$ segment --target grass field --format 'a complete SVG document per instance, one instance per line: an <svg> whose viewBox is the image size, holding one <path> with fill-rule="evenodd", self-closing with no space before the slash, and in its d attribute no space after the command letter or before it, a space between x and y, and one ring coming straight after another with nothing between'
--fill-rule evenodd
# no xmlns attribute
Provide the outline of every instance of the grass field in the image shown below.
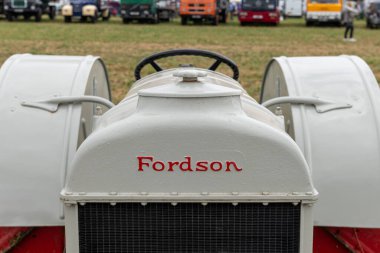
<svg viewBox="0 0 380 253"><path fill-rule="evenodd" d="M380 80L380 29L376 30L366 29L363 21L356 21L355 37L359 40L355 43L348 43L342 41L343 28L331 27L305 27L303 19L287 19L277 27L260 26L246 27L240 27L237 21L216 27L207 25L201 26L197 25L181 26L178 20L171 23L162 23L158 25L149 25L139 24L123 25L120 18L113 18L110 22L104 23L100 22L96 25L79 23L65 24L59 19L53 22L46 20L40 23L19 21L10 23L4 20L0 20L0 63L13 54L20 53L69 55L99 55L105 60L109 73L112 87L114 102L121 100L134 80L133 75L134 68L140 59L153 53L164 50L180 48L195 48L212 50L228 56L239 65L241 74L240 81L250 94L257 98L259 93L262 76L266 65L271 58L277 56L295 56L351 54L360 56L367 62L375 73L377 80ZM182 61L189 63L194 63L198 66L206 66L210 63L204 61L196 62L191 59L181 59L174 61L161 62L165 67L176 66Z"/></svg>

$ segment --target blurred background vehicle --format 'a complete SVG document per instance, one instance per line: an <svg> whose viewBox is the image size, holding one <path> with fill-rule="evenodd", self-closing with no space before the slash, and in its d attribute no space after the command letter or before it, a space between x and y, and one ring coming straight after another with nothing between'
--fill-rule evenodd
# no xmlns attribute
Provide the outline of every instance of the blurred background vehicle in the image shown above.
<svg viewBox="0 0 380 253"><path fill-rule="evenodd" d="M224 13L226 13L228 6L223 3L219 0L180 0L180 11L179 13L181 17L181 25L187 25L188 21L192 21L195 23L210 22L214 25L218 25L220 21L222 22L226 22L226 14L223 18L223 7L224 9Z"/></svg>
<svg viewBox="0 0 380 253"><path fill-rule="evenodd" d="M304 0L286 0L285 2L285 6L284 13L285 17L297 17L299 18L303 16L303 4Z"/></svg>
<svg viewBox="0 0 380 253"><path fill-rule="evenodd" d="M83 22L86 22L88 18L92 23L96 23L99 18L102 18L103 21L108 21L111 15L109 10L108 3L104 0L71 0L69 4L63 6L62 10L62 14L66 23L70 23L74 19L78 19Z"/></svg>
<svg viewBox="0 0 380 253"><path fill-rule="evenodd" d="M328 23L341 26L342 22L343 0L307 0L306 9L306 25L308 26L319 23Z"/></svg>
<svg viewBox="0 0 380 253"><path fill-rule="evenodd" d="M129 23L133 21L145 22L149 22L155 24L157 24L159 21L157 6L157 4L156 0L121 0L121 15L122 19L125 24Z"/></svg>
<svg viewBox="0 0 380 253"><path fill-rule="evenodd" d="M109 9L111 16L120 16L120 12L121 6L119 1L117 1L109 0L108 3Z"/></svg>
<svg viewBox="0 0 380 253"><path fill-rule="evenodd" d="M160 21L169 21L175 17L176 15L176 1L174 0L158 0L157 2L157 6L158 16Z"/></svg>
<svg viewBox="0 0 380 253"><path fill-rule="evenodd" d="M281 14L278 6L279 2L276 0L243 0L241 9L239 13L239 20L241 25L245 25L251 23L262 23L267 24L278 25L280 21Z"/></svg>
<svg viewBox="0 0 380 253"><path fill-rule="evenodd" d="M6 17L8 21L12 21L16 19L21 16L26 20L30 20L30 17L34 17L36 22L40 22L43 14L47 14L51 20L55 19L56 13L55 6L48 0L5 0L4 5L4 12Z"/></svg>
<svg viewBox="0 0 380 253"><path fill-rule="evenodd" d="M380 1L375 1L369 4L366 20L366 23L367 27L372 28L376 28L380 26Z"/></svg>

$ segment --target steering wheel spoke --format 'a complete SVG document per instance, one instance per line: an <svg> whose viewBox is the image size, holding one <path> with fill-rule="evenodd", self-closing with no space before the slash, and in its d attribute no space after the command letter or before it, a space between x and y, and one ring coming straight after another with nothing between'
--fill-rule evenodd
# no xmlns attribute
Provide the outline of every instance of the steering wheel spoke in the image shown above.
<svg viewBox="0 0 380 253"><path fill-rule="evenodd" d="M154 60L150 62L150 65L158 72L159 72L163 70Z"/></svg>
<svg viewBox="0 0 380 253"><path fill-rule="evenodd" d="M222 61L218 59L218 60L215 61L209 68L209 70L215 71L219 66L222 62Z"/></svg>
<svg viewBox="0 0 380 253"><path fill-rule="evenodd" d="M224 56L210 51L193 49L180 49L176 50L171 50L158 53L152 55L148 57L143 59L136 67L134 73L136 80L141 79L141 72L143 68L147 65L151 65L158 73L163 70L156 61L160 59L165 58L177 56L196 56L214 59L215 61L209 68L209 70L215 71L222 63L225 64L232 70L233 74L232 78L238 81L239 75L239 70L237 66L233 61L228 58Z"/></svg>

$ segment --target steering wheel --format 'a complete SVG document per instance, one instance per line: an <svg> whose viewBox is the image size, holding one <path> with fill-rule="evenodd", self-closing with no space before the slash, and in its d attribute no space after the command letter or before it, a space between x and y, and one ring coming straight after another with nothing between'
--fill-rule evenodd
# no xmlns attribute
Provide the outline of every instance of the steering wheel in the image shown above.
<svg viewBox="0 0 380 253"><path fill-rule="evenodd" d="M237 65L230 59L220 54L211 51L192 49L180 49L176 50L171 50L158 53L152 55L141 60L136 67L134 73L136 81L137 80L141 79L141 71L146 65L150 65L158 72L164 70L157 64L156 60L164 58L179 56L197 56L215 59L215 62L207 69L214 71L219 67L221 63L225 64L232 70L233 74L232 78L237 81L239 77L239 69Z"/></svg>

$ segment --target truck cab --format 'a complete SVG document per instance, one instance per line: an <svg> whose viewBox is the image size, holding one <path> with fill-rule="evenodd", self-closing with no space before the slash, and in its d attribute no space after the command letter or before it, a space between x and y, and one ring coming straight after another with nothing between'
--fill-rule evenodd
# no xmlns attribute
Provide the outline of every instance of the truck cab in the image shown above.
<svg viewBox="0 0 380 253"><path fill-rule="evenodd" d="M241 25L243 26L249 23L260 23L278 25L280 21L280 12L278 6L278 0L242 0L241 10L239 12L239 20Z"/></svg>
<svg viewBox="0 0 380 253"><path fill-rule="evenodd" d="M222 9L220 1L216 0L180 0L180 7L181 25L187 25L188 21L192 21L195 23L210 22L214 25L218 25L221 18L220 12L221 14Z"/></svg>
<svg viewBox="0 0 380 253"><path fill-rule="evenodd" d="M70 23L74 19L78 19L83 22L87 21L88 18L92 23L96 23L99 18L102 18L103 21L108 21L111 15L108 5L106 0L71 0L69 4L65 5L62 9L62 14L66 23Z"/></svg>
<svg viewBox="0 0 380 253"><path fill-rule="evenodd" d="M157 6L157 1L155 0L121 0L121 16L124 24L125 23L126 24L136 20L140 22L148 22L156 24L159 22Z"/></svg>
<svg viewBox="0 0 380 253"><path fill-rule="evenodd" d="M43 1L35 0L5 0L4 5L4 13L8 21L12 21L16 19L20 16L23 16L25 20L29 20L31 16L34 17L36 22L40 22L43 14L47 14L51 20L55 19L56 11L55 5L51 4L49 0L41 0Z"/></svg>
<svg viewBox="0 0 380 253"><path fill-rule="evenodd" d="M341 25L342 21L343 4L343 0L307 0L306 11L306 25L309 26L316 23L331 23Z"/></svg>

